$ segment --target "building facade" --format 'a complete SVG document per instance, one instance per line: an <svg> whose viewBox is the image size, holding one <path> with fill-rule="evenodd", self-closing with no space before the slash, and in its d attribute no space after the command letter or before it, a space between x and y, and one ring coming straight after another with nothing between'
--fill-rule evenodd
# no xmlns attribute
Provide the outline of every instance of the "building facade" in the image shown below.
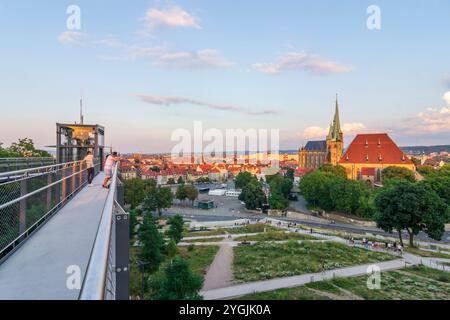
<svg viewBox="0 0 450 320"><path fill-rule="evenodd" d="M308 141L306 145L299 149L299 156L298 166L302 169L310 169L314 170L317 169L324 164L328 164L337 165L343 153L344 143L343 133L341 129L340 121L338 100L336 99L334 119L329 128L329 132L325 140L315 141Z"/></svg>
<svg viewBox="0 0 450 320"><path fill-rule="evenodd" d="M343 166L346 170L348 179L369 181L374 184L382 184L382 170L390 166L403 167L415 172L415 165L400 149L390 137L385 133L380 134L358 134L349 146L339 161L339 165Z"/></svg>

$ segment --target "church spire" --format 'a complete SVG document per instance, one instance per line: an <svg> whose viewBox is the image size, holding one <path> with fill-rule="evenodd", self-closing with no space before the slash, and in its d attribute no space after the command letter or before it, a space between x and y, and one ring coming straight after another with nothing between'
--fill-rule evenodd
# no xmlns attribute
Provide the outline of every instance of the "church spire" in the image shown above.
<svg viewBox="0 0 450 320"><path fill-rule="evenodd" d="M340 123L339 110L338 97L336 93L336 95L335 113L332 127L331 132L332 139L338 140L339 139L341 134L342 134Z"/></svg>

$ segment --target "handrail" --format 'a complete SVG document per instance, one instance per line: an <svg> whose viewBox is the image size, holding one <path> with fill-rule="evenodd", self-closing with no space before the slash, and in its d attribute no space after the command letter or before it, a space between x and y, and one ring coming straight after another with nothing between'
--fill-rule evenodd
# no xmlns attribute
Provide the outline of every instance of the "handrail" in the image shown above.
<svg viewBox="0 0 450 320"><path fill-rule="evenodd" d="M7 176L18 175L26 173L31 171L35 171L53 168L54 167L58 167L71 164L74 164L85 161L83 160L79 160L77 161L67 162L63 163L55 164L44 166L32 168L23 169L19 170L6 172L0 173L0 177Z"/></svg>
<svg viewBox="0 0 450 320"><path fill-rule="evenodd" d="M13 204L25 199L29 197L45 190L51 187L60 183L65 180L67 180L72 177L78 175L82 172L88 171L87 170L87 168L86 168L74 173L70 175L66 176L59 180L51 183L41 188L37 189L22 196L18 198L12 200L6 203L0 205L0 210L5 208Z"/></svg>
<svg viewBox="0 0 450 320"><path fill-rule="evenodd" d="M107 274L109 253L113 221L113 211L116 195L118 169L120 165L117 162L112 176L106 201L103 210L99 226L97 230L96 236L91 253L85 276L79 298L81 300L104 300L105 288Z"/></svg>

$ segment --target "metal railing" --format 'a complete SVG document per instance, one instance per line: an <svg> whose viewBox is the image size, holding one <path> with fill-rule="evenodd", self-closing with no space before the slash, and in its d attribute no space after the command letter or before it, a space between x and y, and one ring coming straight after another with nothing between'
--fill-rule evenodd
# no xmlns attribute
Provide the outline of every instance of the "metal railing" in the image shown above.
<svg viewBox="0 0 450 320"><path fill-rule="evenodd" d="M129 227L128 214L122 209L123 201L123 186L118 176L118 172L120 164L117 164L114 169L106 201L91 253L87 269L79 297L80 300L126 300L129 296Z"/></svg>
<svg viewBox="0 0 450 320"><path fill-rule="evenodd" d="M27 157L29 158L23 157L25 158L0 158L0 172L6 172L32 168L55 164L57 160L52 157Z"/></svg>
<svg viewBox="0 0 450 320"><path fill-rule="evenodd" d="M0 262L8 255L24 240L39 227L60 208L78 191L87 183L87 169L85 161L77 161L32 168L0 173ZM95 165L94 176L99 170L99 162L95 160Z"/></svg>

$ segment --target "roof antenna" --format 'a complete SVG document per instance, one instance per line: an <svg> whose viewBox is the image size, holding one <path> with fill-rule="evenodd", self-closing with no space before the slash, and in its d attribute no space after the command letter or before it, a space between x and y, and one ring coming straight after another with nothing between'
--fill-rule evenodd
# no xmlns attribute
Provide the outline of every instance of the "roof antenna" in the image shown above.
<svg viewBox="0 0 450 320"><path fill-rule="evenodd" d="M83 109L82 100L82 95L80 92L80 124L83 125L84 123Z"/></svg>

